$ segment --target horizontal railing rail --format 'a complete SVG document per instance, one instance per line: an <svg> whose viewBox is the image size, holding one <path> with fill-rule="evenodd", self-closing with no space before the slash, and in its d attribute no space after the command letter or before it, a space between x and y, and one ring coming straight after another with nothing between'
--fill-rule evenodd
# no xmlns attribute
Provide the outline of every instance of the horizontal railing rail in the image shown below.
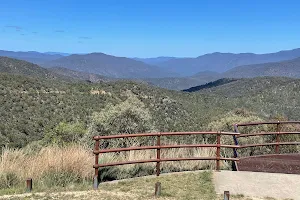
<svg viewBox="0 0 300 200"><path fill-rule="evenodd" d="M93 152L95 155L95 164L92 166L95 168L94 183L94 188L97 190L98 186L99 168L104 167L116 166L132 164L151 163L156 163L156 175L160 176L160 166L161 162L175 161L206 160L216 161L216 170L220 171L220 161L232 161L237 168L237 163L240 159L237 152L238 149L266 146L275 146L275 151L276 155L279 154L279 145L300 145L300 142L295 141L291 142L280 142L280 135L300 134L299 132L280 131L280 125L285 124L300 124L300 121L277 121L275 122L258 122L235 124L234 127L234 132L218 132L214 131L200 132L162 132L148 133L126 134L102 136L94 136L92 140L95 140L95 146ZM130 151L135 151L138 150L156 150L156 158L150 159L103 163L99 164L99 155L107 153L116 153ZM216 148L216 156L208 157L191 157L169 158L161 158L161 149L171 149L173 148ZM152 137L156 137L156 144L151 146L133 146L121 148L100 149L100 141L105 140L140 137ZM216 135L216 143L212 144L161 144L161 137L176 136L187 136L189 135ZM267 135L276 135L276 142L257 144L249 144L239 145L238 138L260 136L264 136ZM262 132L245 134L239 133L238 127L265 125L277 125L277 130L274 132ZM221 157L221 148L229 148L233 149L234 154L233 158L225 157ZM221 144L221 136L225 136L224 135L233 137L235 145Z"/></svg>
<svg viewBox="0 0 300 200"><path fill-rule="evenodd" d="M271 135L277 135L275 134L282 135L296 134L300 134L300 132L262 132L260 133L255 133L245 134L241 134L236 136L237 138L244 137L256 136Z"/></svg>
<svg viewBox="0 0 300 200"><path fill-rule="evenodd" d="M237 148L241 148L254 147L265 146L269 146L284 145L300 145L300 142L277 142L275 143L267 143L257 144L253 144L241 145Z"/></svg>
<svg viewBox="0 0 300 200"><path fill-rule="evenodd" d="M93 152L95 155L95 163L93 166L95 169L95 177L99 177L99 168L104 167L124 165L130 164L151 163L156 162L156 175L159 176L160 174L160 162L177 161L203 160L209 160L216 161L216 170L220 171L220 161L237 161L237 158L233 158L221 157L220 148L239 148L239 145L233 145L221 144L221 135L228 135L232 136L235 135L239 135L239 133L227 132L214 132L208 131L210 132L164 132L148 133L126 134L115 135L103 136L94 136L92 140L95 140L95 146ZM156 150L156 158L154 159L137 160L106 163L99 164L99 154L118 152L134 151L135 150ZM106 140L122 138L145 137L149 137L154 135L156 138L156 145L150 146L135 146L120 148L100 149L100 140ZM161 158L161 149L171 149L173 148L216 148L216 156L212 157L191 157L169 158ZM186 136L189 135L216 135L216 144L161 144L161 137L166 136Z"/></svg>
<svg viewBox="0 0 300 200"><path fill-rule="evenodd" d="M275 146L275 153L278 154L280 153L279 148L280 145L300 145L300 142L295 142L297 141L291 142L280 142L280 136L283 135L291 135L300 134L300 132L295 132L281 131L281 125L286 124L300 124L300 121L276 121L272 122L255 122L247 123L235 124L234 127L235 133L240 133L239 135L233 135L235 144L240 146L234 150L234 157L238 157L237 149L247 148L250 147L271 146ZM264 136L267 135L275 135L276 137L276 142L271 143L253 144L239 145L237 139L237 138L246 137ZM258 126L256 125L276 125L276 132L263 132L255 133L243 134L239 131L238 127L254 126Z"/></svg>
<svg viewBox="0 0 300 200"><path fill-rule="evenodd" d="M300 121L274 121L272 122L258 122L244 123L236 124L234 125L241 126L250 126L261 125L276 124L300 124Z"/></svg>
<svg viewBox="0 0 300 200"><path fill-rule="evenodd" d="M215 135L219 134L224 135L239 135L239 133L227 132L157 132L155 133L146 133L128 134L113 135L105 136L94 136L93 138L94 140L109 139L123 138L136 137L141 137L158 136L167 136L192 135Z"/></svg>

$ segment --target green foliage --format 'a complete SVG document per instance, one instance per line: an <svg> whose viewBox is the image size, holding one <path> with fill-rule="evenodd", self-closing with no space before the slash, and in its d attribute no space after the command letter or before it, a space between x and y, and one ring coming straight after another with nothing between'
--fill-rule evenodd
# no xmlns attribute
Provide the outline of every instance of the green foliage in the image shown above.
<svg viewBox="0 0 300 200"><path fill-rule="evenodd" d="M19 180L18 176L12 172L8 172L10 173L1 173L0 176L0 189L5 189L14 187L18 185L19 185L19 184L21 180Z"/></svg>
<svg viewBox="0 0 300 200"><path fill-rule="evenodd" d="M257 116L257 114L252 113L244 109L237 109L233 111L231 111L220 117L214 117L217 118L213 120L207 125L207 129L210 130L227 131L231 132L235 130L233 130L233 125L235 124L242 123L259 121L263 121L263 119Z"/></svg>
<svg viewBox="0 0 300 200"><path fill-rule="evenodd" d="M50 171L46 173L42 179L43 181L44 179L43 184L49 187L65 187L71 184L73 184L78 183L83 181L82 178L83 177L78 176L78 174L72 172L64 171Z"/></svg>
<svg viewBox="0 0 300 200"><path fill-rule="evenodd" d="M86 132L86 130L83 123L75 122L77 123L72 123L60 122L56 127L45 135L44 140L47 143L57 144L70 143L78 142L84 135Z"/></svg>
<svg viewBox="0 0 300 200"><path fill-rule="evenodd" d="M42 140L46 143L71 142L83 136L82 142L91 141L90 136L98 134L104 135L111 134L159 131L186 131L217 130L232 131L232 123L254 121L264 121L280 116L290 120L298 120L300 116L300 91L300 81L296 79L282 78L267 78L243 79L212 88L204 89L199 92L191 93L172 91L127 81L92 84L84 83L71 83L5 74L0 74L0 121L0 139L1 146L16 147L23 147L34 141ZM251 114L233 114L232 110L246 110ZM92 94L91 91L100 91L104 94ZM198 138L200 142L203 138Z"/></svg>
<svg viewBox="0 0 300 200"><path fill-rule="evenodd" d="M122 133L127 133L146 132L154 130L154 128L151 117L150 111L146 107L144 103L134 96L129 96L125 101L119 104L115 105L110 105L112 104L107 105L104 109L99 112L93 113L92 118L92 124L90 130L92 133L92 135L99 134L104 135Z"/></svg>
<svg viewBox="0 0 300 200"><path fill-rule="evenodd" d="M147 109L144 103L140 100L133 94L131 92L127 92L128 96L126 100L116 105L108 104L102 111L93 113L91 119L91 123L88 132L88 134L84 136L85 143L91 143L92 136L99 135L123 134L127 134L143 132L151 132L155 131L155 127L149 109ZM148 143L148 138L135 138L132 140L128 139L120 142L118 141L111 141L110 144L115 147L120 145L125 146L133 145L133 143L140 145Z"/></svg>

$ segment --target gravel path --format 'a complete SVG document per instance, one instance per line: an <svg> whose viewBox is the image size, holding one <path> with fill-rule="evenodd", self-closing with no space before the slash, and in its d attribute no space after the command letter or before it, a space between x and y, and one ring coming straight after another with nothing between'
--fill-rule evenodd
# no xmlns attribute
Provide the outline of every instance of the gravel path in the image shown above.
<svg viewBox="0 0 300 200"><path fill-rule="evenodd" d="M257 172L235 171L223 171L219 172L214 172L214 182L217 193L222 193L227 190L230 191L230 194L242 194L246 196L255 197L270 197L278 199L289 199L300 200L300 175L296 174L289 174L269 173Z"/></svg>

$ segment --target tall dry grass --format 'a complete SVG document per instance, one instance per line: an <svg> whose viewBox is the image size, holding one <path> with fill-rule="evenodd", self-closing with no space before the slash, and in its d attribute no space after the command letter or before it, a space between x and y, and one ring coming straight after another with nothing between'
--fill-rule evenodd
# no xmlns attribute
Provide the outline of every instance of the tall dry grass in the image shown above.
<svg viewBox="0 0 300 200"><path fill-rule="evenodd" d="M5 173L13 173L22 179L27 179L25 178L31 177L34 179L39 179L43 177L47 172L56 172L67 171L75 174L80 177L84 179L89 178L92 171L91 166L94 160L92 152L88 149L78 145L71 145L73 146L62 147L54 146L46 147L42 148L39 152L29 153L28 154L28 150L22 149L12 150L14 149L4 149L1 156L0 161L0 174Z"/></svg>
<svg viewBox="0 0 300 200"><path fill-rule="evenodd" d="M23 183L25 179L29 177L33 178L35 182L51 184L55 185L55 182L60 182L70 176L75 177L76 181L86 180L90 181L93 176L94 171L93 167L94 161L94 156L91 148L78 145L71 145L63 147L55 146L44 147L37 151L31 151L27 149L3 149L0 161L0 181L5 184L0 184L0 188L6 188L15 186L19 182ZM103 175L102 179L105 180L112 178L112 179L127 178L137 176L150 174L154 172L155 168L155 163L146 163L148 164L129 165L106 168L99 172ZM146 151L134 151L118 153L110 153L100 155L99 162L117 162L121 161L151 159L156 158L156 150L148 150ZM216 162L212 161L184 161L182 162L166 162L161 164L162 171L168 172L177 171L214 168ZM201 148L195 148L191 149L174 149L162 150L161 157L167 158L182 157L210 157L215 156L215 149ZM69 179L70 183L75 179Z"/></svg>

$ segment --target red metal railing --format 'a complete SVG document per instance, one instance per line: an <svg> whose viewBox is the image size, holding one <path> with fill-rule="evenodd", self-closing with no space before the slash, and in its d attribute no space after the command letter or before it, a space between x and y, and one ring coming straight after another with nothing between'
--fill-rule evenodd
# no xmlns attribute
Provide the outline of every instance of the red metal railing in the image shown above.
<svg viewBox="0 0 300 200"><path fill-rule="evenodd" d="M276 154L280 154L279 147L281 145L300 145L300 142L280 142L280 135L299 134L300 134L300 132L292 132L282 131L280 130L280 126L284 124L300 124L300 121L278 121L276 122L256 122L248 123L236 124L234 125L234 129L236 133L241 133L238 129L238 127L252 126L263 125L276 125L276 132L261 132L255 133L234 135L234 139L235 145L236 145L240 146L238 148L256 147L263 146L275 146L275 152ZM255 144L238 145L238 143L237 138L246 137L259 136L263 136L266 135L276 135L276 142L271 143ZM235 148L234 151L235 157L238 157L237 153Z"/></svg>
<svg viewBox="0 0 300 200"><path fill-rule="evenodd" d="M96 136L92 138L96 141L93 153L95 154L95 163L93 167L95 168L94 184L94 188L97 189L98 187L98 182L99 168L103 167L123 165L131 164L146 163L156 162L156 175L159 176L160 174L160 163L168 161L176 161L199 160L216 160L216 170L220 170L220 161L223 160L229 161L233 161L236 168L236 162L239 161L237 149L243 148L263 146L275 146L275 150L276 154L279 154L279 145L300 145L300 142L280 142L280 135L293 134L300 134L300 132L292 132L280 131L280 125L285 124L300 124L300 121L278 121L276 122L260 122L237 124L234 125L234 133L230 132L172 132L150 133L126 134L118 135L100 136ZM99 154L103 153L120 152L138 150L152 150L156 150L156 158L154 159L143 160L127 161L111 163L105 163L99 164ZM100 149L100 140L115 139L120 138L143 137L148 137L152 136L156 137L156 146L135 146L123 148L104 149ZM198 147L207 148L216 148L216 157L199 157L177 158L161 158L161 149L180 148L200 148ZM216 144L185 144L173 145L161 144L161 136L178 136L182 135L216 135ZM270 143L238 145L238 138L243 137L260 136L264 135L276 135L276 142ZM265 125L263 124L273 124L277 125L277 132L265 132L245 134L241 134L237 127L246 126ZM234 158L229 158L221 157L220 150L222 148L232 148L234 152ZM221 135L228 135L233 136L234 141L235 145L231 145L221 144Z"/></svg>
<svg viewBox="0 0 300 200"><path fill-rule="evenodd" d="M239 135L239 133L223 132L161 132L159 133L150 133L128 134L117 135L103 136L96 136L92 138L96 141L93 153L95 154L95 163L93 167L95 168L95 177L98 177L99 170L98 169L102 167L123 165L132 164L145 163L156 162L156 175L159 176L160 174L160 163L168 161L176 161L199 160L216 160L216 170L220 170L220 160L233 161L237 161L237 158L229 158L221 157L220 150L222 148L238 148L238 145L229 145L221 144L221 135ZM140 160L119 162L111 163L107 163L99 164L99 154L103 153L120 152L136 150L148 150L151 149L156 149L156 159ZM156 146L135 146L123 148L104 149L100 149L100 140L114 139L119 138L142 137L148 137L151 136L156 136ZM216 148L216 157L199 157L177 158L161 158L161 149L180 148L200 148L198 147L207 148ZM216 144L185 144L173 145L161 144L161 137L163 136L198 135L208 135L206 134L212 135L216 135L217 139L216 140Z"/></svg>

